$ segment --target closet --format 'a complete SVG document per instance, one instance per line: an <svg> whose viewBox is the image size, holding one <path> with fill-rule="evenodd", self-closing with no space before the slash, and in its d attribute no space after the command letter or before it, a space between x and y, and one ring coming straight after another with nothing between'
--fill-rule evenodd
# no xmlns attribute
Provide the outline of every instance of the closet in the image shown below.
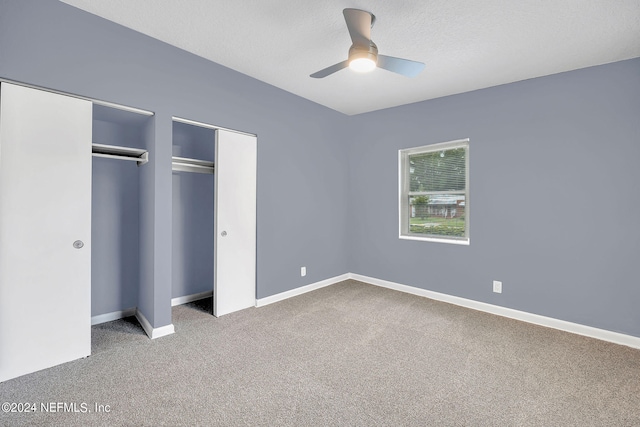
<svg viewBox="0 0 640 427"><path fill-rule="evenodd" d="M213 315L218 316L256 305L256 216L257 136L173 117L173 190L172 224L159 220L153 199L161 190L156 185L171 173L168 164L161 166L149 156L157 149L155 116L150 112L2 81L0 85L0 382L87 356L91 354L91 325L135 314L148 334L154 338L154 329L145 316L145 310L153 316L155 307L172 304L167 295L159 299L158 284L148 272L154 261L153 244L173 227L173 278L172 301L213 294ZM174 328L168 324L159 336Z"/></svg>
<svg viewBox="0 0 640 427"><path fill-rule="evenodd" d="M148 160L147 147L150 141L146 141L147 127L151 126L153 118L147 115L101 105L94 104L92 126L92 226L91 303L92 325L134 314L138 305L140 273L140 201L142 193L140 175Z"/></svg>
<svg viewBox="0 0 640 427"><path fill-rule="evenodd" d="M257 175L257 137L253 135L185 119L174 117L173 130L173 237L173 284L174 300L185 302L206 296L213 290L213 315L219 316L256 305L256 197Z"/></svg>
<svg viewBox="0 0 640 427"><path fill-rule="evenodd" d="M92 311L121 310L123 306L136 305L138 274L135 264L138 249L137 210L138 187L134 171L127 170L124 164L136 168L148 161L148 155L138 136L149 121L151 113L140 114L100 105L90 100L0 81L0 382L86 356L91 353L91 333Z"/></svg>
<svg viewBox="0 0 640 427"><path fill-rule="evenodd" d="M181 303L212 296L214 276L213 264L214 254L214 237L213 233L214 211L214 166L215 130L174 121L173 125L172 160L172 301Z"/></svg>

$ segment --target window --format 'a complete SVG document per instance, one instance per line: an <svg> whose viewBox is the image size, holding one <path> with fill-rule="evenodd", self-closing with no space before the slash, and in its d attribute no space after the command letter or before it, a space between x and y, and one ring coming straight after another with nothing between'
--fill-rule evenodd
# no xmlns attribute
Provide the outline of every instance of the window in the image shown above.
<svg viewBox="0 0 640 427"><path fill-rule="evenodd" d="M462 244L469 244L469 187L468 183L469 157L469 139L460 140L401 150L399 152L400 199L399 203L400 221L400 238Z"/></svg>

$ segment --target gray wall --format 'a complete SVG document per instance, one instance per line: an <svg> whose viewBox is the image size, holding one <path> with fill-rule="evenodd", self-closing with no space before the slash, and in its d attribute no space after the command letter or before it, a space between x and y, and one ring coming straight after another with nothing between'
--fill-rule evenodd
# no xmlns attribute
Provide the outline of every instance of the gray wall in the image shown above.
<svg viewBox="0 0 640 427"><path fill-rule="evenodd" d="M160 172L170 164L170 157L167 161L167 149L159 143L163 136L162 131L162 122L154 115L144 128L143 137L150 161L140 169L139 235L140 239L140 278L138 294L138 311L155 327L165 326L171 323L171 309L167 302L171 298L170 269L169 257L171 241L167 230L163 233L161 229L162 224L167 224L167 214L170 208L166 195L162 190L166 187L166 181Z"/></svg>
<svg viewBox="0 0 640 427"><path fill-rule="evenodd" d="M640 240L637 213L640 208L640 167L640 59L634 59L361 115L353 118L349 150L349 267L351 272L640 337L640 292L637 269ZM398 239L398 149L469 137L470 141L470 247ZM491 293L493 279L503 281L503 294Z"/></svg>
<svg viewBox="0 0 640 427"><path fill-rule="evenodd" d="M141 259L139 307L154 327L160 327L170 323L172 232L171 116L177 116L258 134L258 153L257 296L261 298L341 274L347 271L346 252L346 209L347 197L347 162L343 148L347 118L333 111L168 45L54 0L1 0L0 5L0 77L154 111L156 115L146 132L151 137L149 149L151 160L141 171L140 233ZM307 265L308 275L302 279L298 273L301 265Z"/></svg>
<svg viewBox="0 0 640 427"><path fill-rule="evenodd" d="M185 172L174 172L172 179L173 186L172 215L172 297L181 297L206 292L211 292L213 288L214 226L214 175ZM214 161L215 141L215 130L173 122L173 155L201 160Z"/></svg>

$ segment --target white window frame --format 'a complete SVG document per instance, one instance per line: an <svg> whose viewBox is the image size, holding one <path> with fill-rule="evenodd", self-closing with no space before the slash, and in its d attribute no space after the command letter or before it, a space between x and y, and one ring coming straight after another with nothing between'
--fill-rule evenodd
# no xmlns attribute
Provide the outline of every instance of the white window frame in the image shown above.
<svg viewBox="0 0 640 427"><path fill-rule="evenodd" d="M403 239L445 243L463 245L470 245L470 229L469 224L470 214L469 191L469 138L427 145L419 147L403 149L399 150L398 160L399 188L399 238ZM456 148L465 148L466 152L465 159L465 190L459 194L465 194L465 237L444 236L440 237L431 235L427 236L410 232L409 223L409 195L420 195L409 191L409 172L410 168L409 159L410 155L453 149Z"/></svg>

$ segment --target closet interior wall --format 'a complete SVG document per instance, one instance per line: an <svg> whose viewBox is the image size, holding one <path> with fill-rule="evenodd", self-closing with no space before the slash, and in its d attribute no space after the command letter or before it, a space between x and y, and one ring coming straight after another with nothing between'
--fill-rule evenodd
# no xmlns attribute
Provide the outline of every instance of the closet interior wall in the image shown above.
<svg viewBox="0 0 640 427"><path fill-rule="evenodd" d="M93 243L91 269L92 304L91 311L93 316L132 309L138 306L138 299L140 275L140 171L145 165L139 166L133 161L108 158L93 157L92 186L92 239ZM93 143L132 148L145 148L145 139L144 130L151 117L98 105L93 105Z"/></svg>
<svg viewBox="0 0 640 427"><path fill-rule="evenodd" d="M212 292L214 279L214 175L210 174L178 171L173 170L172 179L172 299ZM172 156L213 162L215 153L215 130L173 121L173 137Z"/></svg>

